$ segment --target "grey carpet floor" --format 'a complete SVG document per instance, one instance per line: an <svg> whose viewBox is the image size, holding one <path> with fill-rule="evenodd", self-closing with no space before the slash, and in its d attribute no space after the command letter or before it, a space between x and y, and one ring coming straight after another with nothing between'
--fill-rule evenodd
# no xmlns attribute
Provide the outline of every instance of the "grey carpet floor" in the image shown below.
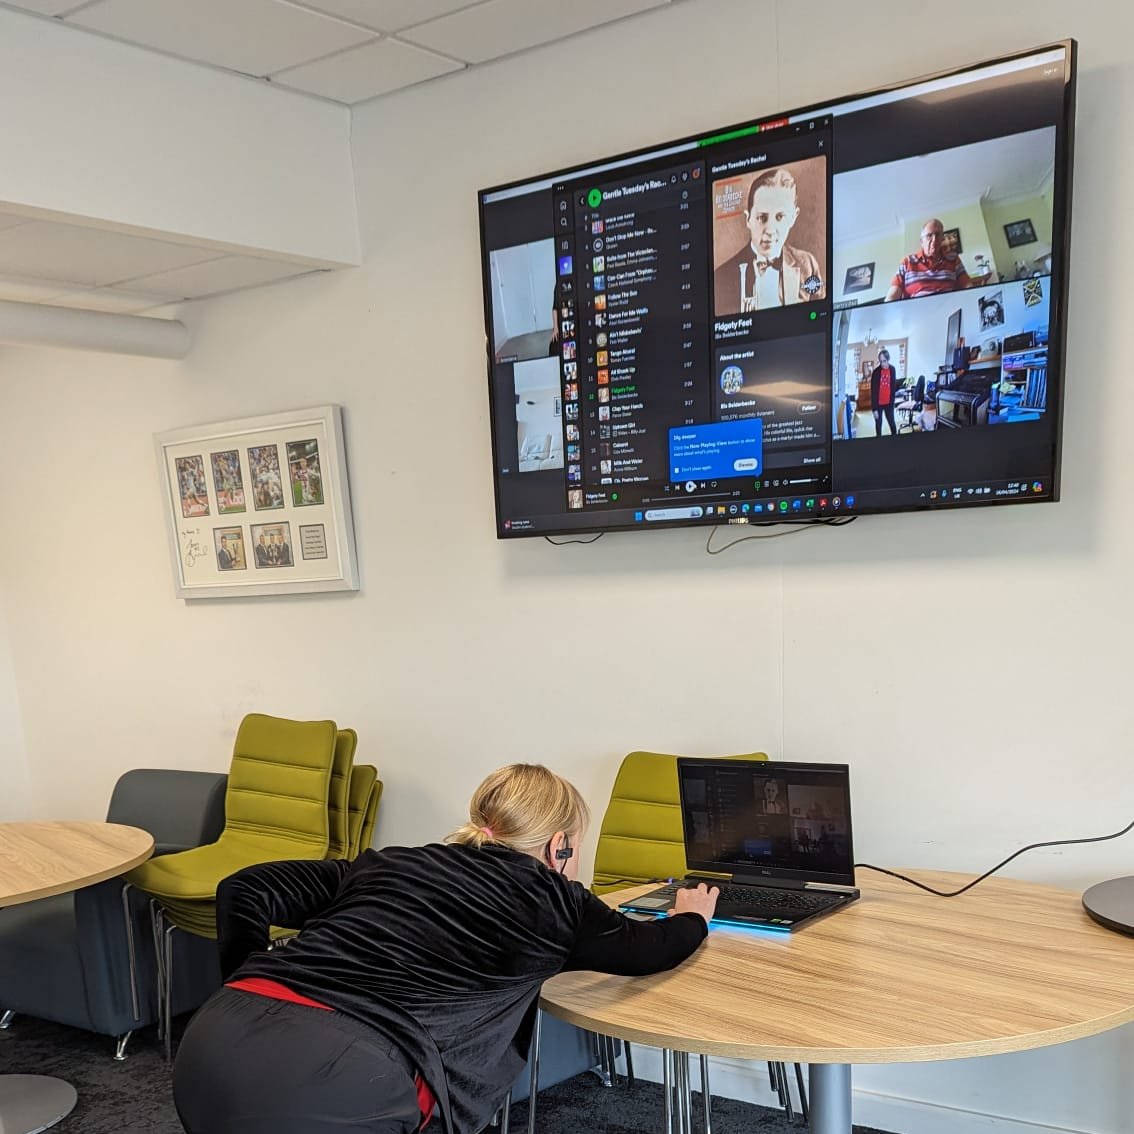
<svg viewBox="0 0 1134 1134"><path fill-rule="evenodd" d="M143 1030L131 1040L129 1057L119 1064L112 1059L114 1044L109 1038L19 1016L11 1028L0 1032L0 1073L45 1074L64 1078L76 1088L79 1100L74 1112L51 1130L72 1134L183 1134L172 1104L169 1073L153 1027ZM605 1089L594 1075L585 1074L540 1092L537 1120L538 1134L579 1134L580 1130L610 1134L655 1134L662 1129L662 1091L659 1085L638 1080L634 1088ZM713 1134L804 1134L806 1128L799 1120L789 1125L781 1112L713 1096ZM511 1110L511 1134L527 1134L527 1103L517 1103ZM855 1127L855 1134L883 1134L871 1128ZM695 1096L696 1124L700 1129L699 1096ZM429 1128L429 1134L441 1134L436 1121Z"/></svg>

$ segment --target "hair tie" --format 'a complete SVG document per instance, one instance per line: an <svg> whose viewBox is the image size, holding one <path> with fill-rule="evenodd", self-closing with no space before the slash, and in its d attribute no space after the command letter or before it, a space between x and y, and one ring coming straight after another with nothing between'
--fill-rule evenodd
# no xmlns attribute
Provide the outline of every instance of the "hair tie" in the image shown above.
<svg viewBox="0 0 1134 1134"><path fill-rule="evenodd" d="M477 828L481 831L490 839L494 838L494 834L490 827L486 826L481 826Z"/></svg>

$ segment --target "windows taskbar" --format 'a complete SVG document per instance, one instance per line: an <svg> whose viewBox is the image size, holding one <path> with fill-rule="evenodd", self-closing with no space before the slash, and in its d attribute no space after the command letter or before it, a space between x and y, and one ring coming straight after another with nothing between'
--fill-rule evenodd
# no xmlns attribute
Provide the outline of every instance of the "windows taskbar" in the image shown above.
<svg viewBox="0 0 1134 1134"><path fill-rule="evenodd" d="M646 504L633 508L596 508L550 516L514 517L502 521L502 535L539 534L573 534L605 530L631 530L638 527L714 524L759 524L821 520L848 515L913 511L944 506L1056 500L1049 480L1038 478L968 483L936 483L898 489L875 489L845 493L830 492L762 497L758 500L698 503L693 502Z"/></svg>

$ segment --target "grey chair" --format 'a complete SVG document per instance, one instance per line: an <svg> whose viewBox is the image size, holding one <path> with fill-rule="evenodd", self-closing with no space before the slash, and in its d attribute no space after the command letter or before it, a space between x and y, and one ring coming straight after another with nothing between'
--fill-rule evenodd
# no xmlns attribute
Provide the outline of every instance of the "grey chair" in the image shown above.
<svg viewBox="0 0 1134 1134"><path fill-rule="evenodd" d="M19 1013L118 1038L116 1058L123 1059L130 1032L157 1021L156 974L147 904L144 895L123 885L122 879L112 879L83 889L0 910L0 1027L8 1027ZM108 821L139 827L153 834L156 854L177 852L216 841L224 825L225 773L140 769L123 773L114 788L107 815ZM178 970L186 978L179 981L176 1012L189 1011L201 1004L221 982L215 943L195 939L179 943Z"/></svg>

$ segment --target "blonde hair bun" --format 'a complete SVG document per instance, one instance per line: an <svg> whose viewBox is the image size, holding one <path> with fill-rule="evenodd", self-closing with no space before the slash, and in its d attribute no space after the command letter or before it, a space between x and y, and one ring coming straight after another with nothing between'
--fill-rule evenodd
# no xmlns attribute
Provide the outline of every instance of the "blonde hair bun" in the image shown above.
<svg viewBox="0 0 1134 1134"><path fill-rule="evenodd" d="M555 833L561 831L581 836L589 820L589 808L576 787L541 764L512 764L500 768L489 774L476 789L470 802L469 821L448 835L446 842L480 848L488 843L502 844L518 851L537 855Z"/></svg>

